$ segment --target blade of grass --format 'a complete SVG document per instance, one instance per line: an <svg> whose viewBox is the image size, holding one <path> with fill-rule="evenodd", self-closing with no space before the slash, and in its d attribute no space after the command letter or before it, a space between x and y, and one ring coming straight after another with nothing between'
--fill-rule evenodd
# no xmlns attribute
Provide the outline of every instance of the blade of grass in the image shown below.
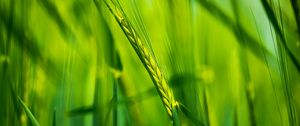
<svg viewBox="0 0 300 126"><path fill-rule="evenodd" d="M38 122L30 110L26 105L21 99L18 95L18 99L21 104L23 108L30 120L32 124L32 125L36 126L40 126Z"/></svg>
<svg viewBox="0 0 300 126"><path fill-rule="evenodd" d="M289 109L288 111L289 111L290 116L289 120L291 125L293 125L297 124L297 119L295 113L296 113L294 103L291 86L290 79L291 79L290 74L289 67L286 54L284 54L281 52L282 65L284 68L283 67L284 80L286 84L285 83L285 88L284 93L285 91L285 96L286 96ZM282 30L282 34L285 35L285 32L283 18L282 19L283 14L282 13L281 2L277 0L277 1L279 5L279 22L281 22L281 26L280 24L277 25L280 25ZM279 35L275 36L278 37L278 36ZM285 48L284 50L286 50ZM275 15L275 12L274 13Z"/></svg>
<svg viewBox="0 0 300 126"><path fill-rule="evenodd" d="M141 118L140 111L139 113L137 106L136 108L138 102L145 100L145 97L148 97L146 96L137 95L133 96L129 96L131 95L132 87L131 89L127 83L126 83L123 74L122 76L122 71L114 70L112 70L114 77L118 84L120 89L120 95L121 95L126 98L122 98L118 99L116 104L113 104L113 109L116 109L118 105L119 106L125 106L128 110L130 117L129 119L133 119L132 120L128 120L128 125L143 125ZM156 95L157 95L156 91L153 87L153 90L151 90L151 94ZM147 95L146 93L145 95Z"/></svg>
<svg viewBox="0 0 300 126"><path fill-rule="evenodd" d="M252 126L256 126L256 122L255 118L254 107L253 109L254 105L253 100L251 98L251 94L250 90L247 90L251 83L250 81L251 81L247 57L248 59L246 52L244 50L240 50L240 61L242 65L243 63L242 69L246 82L244 86L244 90L245 88L247 102L250 115L250 125ZM238 8L238 1L236 0L231 0L232 5L234 14L235 16L236 23L237 25L235 26L241 26L239 17L240 19ZM238 111L236 107L235 112L235 125L238 125ZM240 34L241 30L240 27L236 27L237 31L239 31L237 36L239 36L244 39L244 38L243 34ZM241 43L247 44L245 40ZM263 48L262 51L264 51Z"/></svg>
<svg viewBox="0 0 300 126"><path fill-rule="evenodd" d="M281 44L284 50L282 51L286 51L287 55L291 58L291 60L299 72L300 72L300 64L296 57L288 46L287 43L284 33L283 26L281 30L279 22L277 19L274 11L271 6L268 2L267 0L261 0L264 10L265 10L268 17L278 36L279 40L277 41L279 46ZM283 62L285 62L282 58L286 57L285 56L281 56L281 64L283 69L282 73L283 71L285 82L285 95L287 99L289 118L290 125L292 125L296 124L295 113L293 108L294 108L292 96L290 91L290 87L289 84L286 79L288 79L288 73L286 69L286 63ZM281 8L278 9L280 10L280 19L282 19L281 12ZM280 7L280 3L279 2L279 6ZM283 23L282 21L281 23Z"/></svg>
<svg viewBox="0 0 300 126"><path fill-rule="evenodd" d="M269 62L276 62L276 58L271 54L271 52L266 49L263 45L259 44L260 42L258 41L249 34L248 33L241 25L235 24L233 20L228 17L225 13L214 4L206 0L197 0L201 6L205 9L215 17L220 20L221 24L222 23L230 29L232 29L232 30L234 34L237 38L240 45L247 47L253 54L263 62L264 62L264 55L268 58L266 59L272 60ZM276 70L277 68L271 65L272 69ZM259 51L256 50L261 48L262 50L263 48L263 52ZM238 27L239 31L237 29Z"/></svg>
<svg viewBox="0 0 300 126"><path fill-rule="evenodd" d="M299 73L300 71L300 63L297 59L297 58L292 52L288 46L284 35L281 29L280 28L279 23L276 17L274 12L271 7L267 1L268 0L261 0L264 10L265 10L268 17L277 34L278 34L281 41L279 41L285 49L286 50L288 55L298 71Z"/></svg>
<svg viewBox="0 0 300 126"><path fill-rule="evenodd" d="M271 84L274 95L274 97L276 101L276 108L278 109L280 117L281 124L283 124L282 117L281 108L280 110L279 103L277 95L274 84L273 77L272 77L270 69L269 70L270 66L269 63L267 59L266 55L264 55L264 61L266 65L268 70L268 74L271 81ZM259 36L260 42L261 42L263 41L261 37L261 34L257 28L257 33ZM254 14L251 8L252 15L254 19L255 21L255 18ZM258 29L258 26L256 22L256 20L255 23L255 24ZM260 48L261 51L264 51L262 50L264 49Z"/></svg>
<svg viewBox="0 0 300 126"><path fill-rule="evenodd" d="M100 67L100 64L103 57L104 57L104 61L106 64L107 65L111 67L114 65L114 53L115 49L114 45L114 41L111 30L109 29L108 25L104 20L103 15L104 15L101 10L101 6L99 1L95 0L93 0L94 3L97 10L99 14L99 19L102 27L101 28L103 34L104 34L100 41L96 43L97 45L97 54L101 54L102 53L104 54L102 58L102 56L98 56L97 59L98 67ZM103 78L97 77L96 80L95 84L94 103L95 110L93 116L93 125L102 125L106 124L106 115L101 113L106 113L101 109L101 104L106 104L104 103L100 103L104 101L101 100L101 86L104 80L100 80ZM98 75L102 72L98 70L97 71L97 75ZM109 110L107 111L110 111L110 107ZM104 51L99 51L102 50ZM103 44L102 42L103 40ZM104 122L103 120L104 118Z"/></svg>

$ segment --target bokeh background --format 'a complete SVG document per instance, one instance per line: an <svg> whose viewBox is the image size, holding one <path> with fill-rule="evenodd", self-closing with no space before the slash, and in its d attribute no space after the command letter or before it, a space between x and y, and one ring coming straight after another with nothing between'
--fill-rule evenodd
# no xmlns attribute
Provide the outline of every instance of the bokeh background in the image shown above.
<svg viewBox="0 0 300 126"><path fill-rule="evenodd" d="M300 0L121 0L117 2L147 47L151 51L158 63L159 67L164 73L177 100L185 109L179 111L180 122L182 126L288 126L295 126L300 125L300 32ZM42 126L172 126L171 121L147 72L125 35L106 5L103 0L0 0L0 126L28 126L35 125L33 118Z"/></svg>

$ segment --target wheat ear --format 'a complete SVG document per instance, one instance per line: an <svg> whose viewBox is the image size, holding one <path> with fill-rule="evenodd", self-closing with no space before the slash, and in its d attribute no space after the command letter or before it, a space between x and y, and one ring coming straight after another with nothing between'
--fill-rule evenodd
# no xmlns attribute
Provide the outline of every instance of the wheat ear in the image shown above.
<svg viewBox="0 0 300 126"><path fill-rule="evenodd" d="M105 2L109 9L116 19L125 34L130 42L135 51L138 55L144 66L147 70L151 78L154 83L162 101L165 107L170 118L172 119L173 117L172 111L178 104L174 98L173 92L172 91L168 86L167 82L163 74L160 70L157 64L152 56L147 49L143 44L140 38L133 27L130 23L126 18L122 10L117 7L113 2L112 4L114 5L108 4L106 0Z"/></svg>

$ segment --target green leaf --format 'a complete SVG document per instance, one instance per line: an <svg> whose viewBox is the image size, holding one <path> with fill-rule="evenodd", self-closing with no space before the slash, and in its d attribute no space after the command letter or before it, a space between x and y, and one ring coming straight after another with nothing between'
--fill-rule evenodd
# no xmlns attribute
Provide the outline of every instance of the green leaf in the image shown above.
<svg viewBox="0 0 300 126"><path fill-rule="evenodd" d="M40 126L38 122L30 110L26 105L21 99L18 95L18 99L22 106L24 110L29 118L31 122L34 126Z"/></svg>

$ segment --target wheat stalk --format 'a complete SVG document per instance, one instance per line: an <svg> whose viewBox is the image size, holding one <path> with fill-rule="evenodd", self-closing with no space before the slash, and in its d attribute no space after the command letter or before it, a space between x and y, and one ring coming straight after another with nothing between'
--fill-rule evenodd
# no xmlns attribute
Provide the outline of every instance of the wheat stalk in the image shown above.
<svg viewBox="0 0 300 126"><path fill-rule="evenodd" d="M114 5L108 4L106 0L105 2L109 9L116 19L125 34L130 42L135 51L138 55L144 66L147 70L151 78L154 83L163 103L166 109L168 114L171 119L173 118L173 114L172 112L173 110L178 104L174 97L172 90L169 88L166 80L163 74L160 70L157 64L152 56L147 49L143 44L142 41L131 24L130 23L126 18L125 15L122 10L118 8L115 4L116 3L111 3Z"/></svg>

